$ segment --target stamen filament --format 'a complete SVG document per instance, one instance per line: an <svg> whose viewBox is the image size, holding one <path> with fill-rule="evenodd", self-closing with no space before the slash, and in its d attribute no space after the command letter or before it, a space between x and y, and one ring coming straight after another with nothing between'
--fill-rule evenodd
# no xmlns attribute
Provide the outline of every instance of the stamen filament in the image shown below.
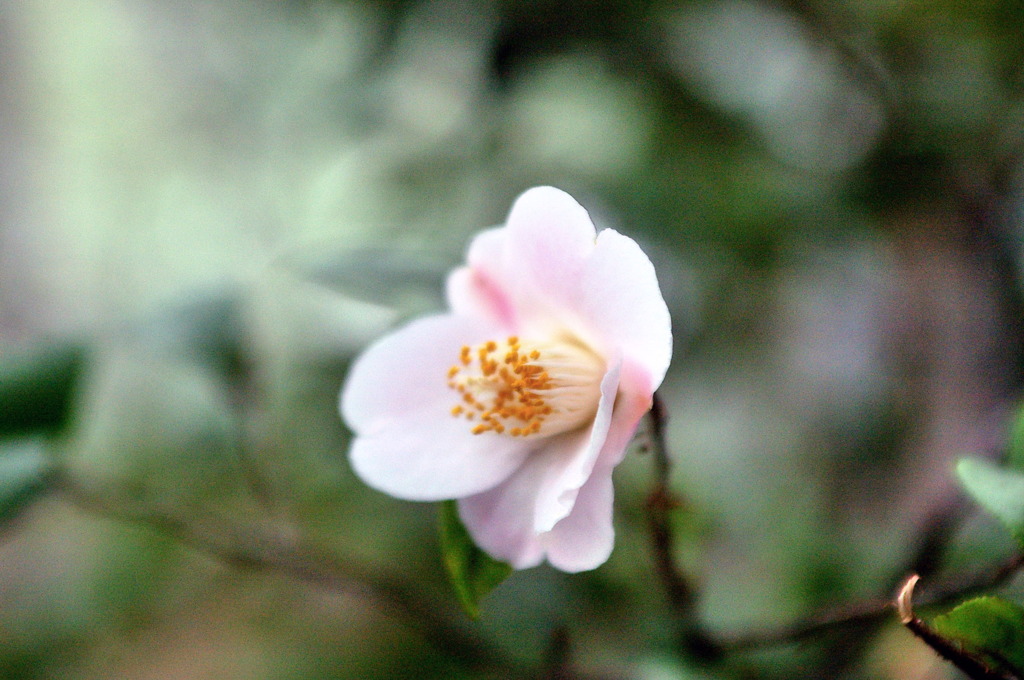
<svg viewBox="0 0 1024 680"><path fill-rule="evenodd" d="M459 363L450 367L447 374L447 385L461 395L461 402L451 409L451 416L474 420L478 414L481 421L469 430L475 435L493 432L518 437L541 433L551 435L581 426L594 414L600 397L599 384L605 367L598 356L581 343L573 339L523 346L518 336L509 336L503 344L491 339L475 347L465 346L460 348Z"/></svg>

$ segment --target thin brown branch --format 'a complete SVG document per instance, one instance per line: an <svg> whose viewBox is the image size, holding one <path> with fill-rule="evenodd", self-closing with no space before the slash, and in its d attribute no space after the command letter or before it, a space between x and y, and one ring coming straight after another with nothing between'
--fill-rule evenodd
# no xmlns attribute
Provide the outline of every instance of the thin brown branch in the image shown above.
<svg viewBox="0 0 1024 680"><path fill-rule="evenodd" d="M655 480L647 501L647 515L657 575L664 589L670 606L680 624L682 647L688 655L702 662L710 662L722 656L720 646L707 632L697 618L695 592L688 579L678 567L674 557L674 539L670 524L670 512L681 505L670 489L671 462L665 439L665 427L667 416L662 399L655 393L652 406L647 418L650 451L653 457Z"/></svg>
<svg viewBox="0 0 1024 680"><path fill-rule="evenodd" d="M650 445L655 475L654 485L647 501L647 514L657 572L671 606L679 613L690 615L695 605L694 591L686 578L677 568L673 555L674 541L670 526L670 512L679 505L670 488L669 481L671 463L666 449L664 430L666 415L663 403L659 396L655 395L652 407L648 415Z"/></svg>
<svg viewBox="0 0 1024 680"><path fill-rule="evenodd" d="M74 506L90 514L154 530L191 549L213 558L234 569L277 573L328 591L364 598L372 602L378 609L408 625L436 648L474 669L501 673L502 677L533 678L533 673L520 662L500 649L488 644L444 615L444 608L395 576L383 572L378 568L367 568L318 551L300 540L279 534L228 527L217 527L221 538L201 530L194 524L163 514L132 511L118 506L81 487L65 477L55 477L52 488Z"/></svg>
<svg viewBox="0 0 1024 680"><path fill-rule="evenodd" d="M798 642L841 629L877 623L893 612L893 602L888 599L856 603L836 608L779 629L759 631L727 637L719 637L723 649L728 652L749 650ZM1024 567L1024 552L984 572L970 575L957 575L944 583L927 590L922 606L935 606L947 604L974 594L996 588L1004 584Z"/></svg>
<svg viewBox="0 0 1024 680"><path fill-rule="evenodd" d="M902 624L912 633L930 647L941 657L955 666L973 680L1020 680L1016 675L1006 673L989 667L983 659L940 635L915 614L913 610L913 591L920 577L915 573L905 581L896 598L896 607Z"/></svg>

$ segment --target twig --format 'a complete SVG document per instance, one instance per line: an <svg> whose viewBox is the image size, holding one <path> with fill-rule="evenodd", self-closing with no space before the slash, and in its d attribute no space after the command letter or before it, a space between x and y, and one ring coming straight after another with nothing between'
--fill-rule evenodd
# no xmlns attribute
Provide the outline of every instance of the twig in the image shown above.
<svg viewBox="0 0 1024 680"><path fill-rule="evenodd" d="M689 615L695 607L694 592L688 581L676 566L673 554L674 539L669 525L669 512L679 505L669 488L670 462L665 444L664 427L666 416L663 403L659 396L655 395L652 407L648 415L649 425L650 448L653 458L655 477L654 485L647 501L648 520L657 572L666 592L670 605L678 612Z"/></svg>
<svg viewBox="0 0 1024 680"><path fill-rule="evenodd" d="M694 590L686 576L679 570L674 558L674 540L670 525L670 511L681 505L672 493L669 483L671 464L666 445L664 428L667 416L662 399L655 393L652 407L647 417L648 423L649 446L654 460L655 481L647 502L647 515L657 575L664 589L670 606L681 626L681 645L688 655L701 662L711 662L720 658L722 650L700 623L696 615L696 599Z"/></svg>
<svg viewBox="0 0 1024 680"><path fill-rule="evenodd" d="M564 626L559 625L552 630L548 648L546 654L545 669L542 675L544 680L569 680L574 677L571 668L571 654L569 632Z"/></svg>
<svg viewBox="0 0 1024 680"><path fill-rule="evenodd" d="M798 642L841 628L875 623L890 615L894 604L887 599L869 601L837 608L780 629L748 633L727 638L719 638L723 649L728 652L749 650ZM1024 565L1024 552L986 572L967 577L957 576L945 584L930 589L931 595L925 598L922 606L937 606L1000 586L1016 574Z"/></svg>
<svg viewBox="0 0 1024 680"><path fill-rule="evenodd" d="M196 529L194 525L167 515L133 512L120 508L82 488L65 477L54 477L52 488L76 507L94 515L152 529L187 547L207 555L235 569L273 572L331 591L370 599L383 611L407 623L436 648L475 669L501 672L503 677L533 678L533 673L520 662L498 648L485 643L441 614L442 608L400 580L375 568L371 570L322 553L296 539L261 532L236 542L219 540Z"/></svg>
<svg viewBox="0 0 1024 680"><path fill-rule="evenodd" d="M913 634L928 645L941 657L954 665L973 680L1020 680L1017 676L999 671L988 666L983 659L945 638L930 627L914 613L912 601L914 588L921 577L914 573L900 589L896 599L896 607L902 623Z"/></svg>

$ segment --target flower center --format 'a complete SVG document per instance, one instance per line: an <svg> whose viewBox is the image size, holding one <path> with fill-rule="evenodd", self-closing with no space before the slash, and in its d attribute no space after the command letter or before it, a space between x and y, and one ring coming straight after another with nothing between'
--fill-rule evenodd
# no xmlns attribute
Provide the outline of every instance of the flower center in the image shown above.
<svg viewBox="0 0 1024 680"><path fill-rule="evenodd" d="M600 397L600 384L605 368L604 363L595 353L573 338L541 343L522 342L513 335L503 342L488 341L475 347L462 346L459 361L448 370L448 386L461 395L461 402L451 409L452 416L477 422L470 430L474 435L489 432L514 436L552 435L576 429L594 417Z"/></svg>

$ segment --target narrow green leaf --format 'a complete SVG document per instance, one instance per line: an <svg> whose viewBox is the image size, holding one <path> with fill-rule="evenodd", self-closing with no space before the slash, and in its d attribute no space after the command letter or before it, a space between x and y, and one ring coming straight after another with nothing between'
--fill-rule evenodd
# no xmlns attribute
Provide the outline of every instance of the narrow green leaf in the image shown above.
<svg viewBox="0 0 1024 680"><path fill-rule="evenodd" d="M34 440L8 443L0 448L0 524L15 515L45 490L46 478L50 466L42 443Z"/></svg>
<svg viewBox="0 0 1024 680"><path fill-rule="evenodd" d="M1024 474L999 467L986 461L978 459L962 459L957 466L957 474L966 491L980 504L1004 523L1019 543L1024 547Z"/></svg>
<svg viewBox="0 0 1024 680"><path fill-rule="evenodd" d="M495 560L477 546L472 540L460 519L455 501L446 501L441 503L439 508L440 528L440 542L443 559L451 581L461 604L468 615L473 619L479 616L479 602L513 572L512 567L506 563Z"/></svg>
<svg viewBox="0 0 1024 680"><path fill-rule="evenodd" d="M1017 604L995 597L987 596L966 601L946 614L936 617L932 624L934 631L982 661L988 667L999 673L999 677L1013 677L1024 678L1024 609Z"/></svg>

